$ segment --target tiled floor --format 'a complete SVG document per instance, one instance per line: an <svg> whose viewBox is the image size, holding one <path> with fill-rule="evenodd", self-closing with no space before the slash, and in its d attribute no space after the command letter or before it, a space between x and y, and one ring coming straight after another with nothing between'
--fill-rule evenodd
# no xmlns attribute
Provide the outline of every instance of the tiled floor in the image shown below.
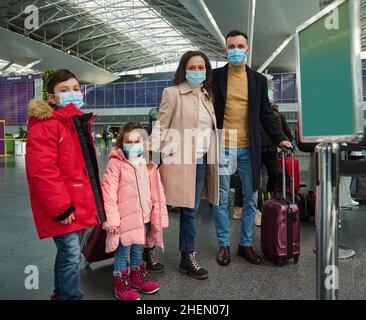
<svg viewBox="0 0 366 320"><path fill-rule="evenodd" d="M231 220L232 232L232 263L225 268L216 264L215 259L217 248L213 218L209 206L203 201L199 213L197 239L197 247L199 262L209 270L209 278L205 280L195 280L178 272L179 256L178 250L179 216L175 214L170 214L170 226L165 233L165 241L166 249L164 253L159 252L160 257L166 268L166 273L151 276L161 284L161 291L152 296L144 296L143 299L190 299L194 300L207 299L315 299L315 257L313 250L315 243L315 228L313 223L303 223L301 231L301 257L298 265L290 263L281 269L268 261L259 266L251 265L236 255L239 234L240 222ZM53 289L53 263L56 251L52 240L48 239L40 241L37 236L29 204L28 191L25 176L24 159L18 156L14 158L0 158L0 299L48 299ZM349 211L342 212L341 243L356 250L356 257L339 263L340 283L339 295L341 299L366 299L366 207L362 207ZM109 260L91 265L91 270L85 270L81 264L80 275L80 282L87 299L113 299L112 271L113 261ZM39 290L26 290L24 283L26 278L25 269L29 265L37 265L39 272ZM101 171L106 166L106 153L101 149L99 156ZM254 247L259 253L259 228L255 227L254 236ZM306 175L306 165L302 164L302 176Z"/></svg>

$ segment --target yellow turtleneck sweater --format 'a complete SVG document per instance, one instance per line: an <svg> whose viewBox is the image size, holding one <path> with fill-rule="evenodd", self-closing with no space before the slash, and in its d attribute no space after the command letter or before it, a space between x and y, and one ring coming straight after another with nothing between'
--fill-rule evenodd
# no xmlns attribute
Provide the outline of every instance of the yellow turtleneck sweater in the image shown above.
<svg viewBox="0 0 366 320"><path fill-rule="evenodd" d="M225 147L233 147L242 148L250 146L249 116L248 81L245 66L236 66L229 63L228 71L227 98L224 117L223 129L225 129L225 134L223 143ZM229 129L237 129L237 135L229 138ZM229 139L231 140L229 145Z"/></svg>

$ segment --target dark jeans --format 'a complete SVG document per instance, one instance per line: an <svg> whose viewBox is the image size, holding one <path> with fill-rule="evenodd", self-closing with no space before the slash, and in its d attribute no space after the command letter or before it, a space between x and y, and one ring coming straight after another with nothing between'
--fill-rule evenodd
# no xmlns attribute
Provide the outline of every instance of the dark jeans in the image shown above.
<svg viewBox="0 0 366 320"><path fill-rule="evenodd" d="M277 152L268 152L262 154L262 162L265 167L267 171L268 176L267 187L267 192L271 192L275 191L276 181L277 183L278 171L278 157Z"/></svg>
<svg viewBox="0 0 366 320"><path fill-rule="evenodd" d="M203 187L205 183L207 171L207 155L200 162L198 159L198 163L196 169L196 178L195 201L195 208L180 208L180 225L179 246L179 250L185 252L193 252L194 248L196 229L196 222L197 212L199 208Z"/></svg>
<svg viewBox="0 0 366 320"><path fill-rule="evenodd" d="M57 252L54 269L54 276L55 288L54 293L59 294L62 300L83 300L83 293L79 289L79 264L81 260L79 237L79 233L76 232L71 233L59 236L53 238L57 248Z"/></svg>
<svg viewBox="0 0 366 320"><path fill-rule="evenodd" d="M240 186L239 188L235 189L235 193L234 204L235 207L239 207L239 208L243 207L243 196L242 187Z"/></svg>

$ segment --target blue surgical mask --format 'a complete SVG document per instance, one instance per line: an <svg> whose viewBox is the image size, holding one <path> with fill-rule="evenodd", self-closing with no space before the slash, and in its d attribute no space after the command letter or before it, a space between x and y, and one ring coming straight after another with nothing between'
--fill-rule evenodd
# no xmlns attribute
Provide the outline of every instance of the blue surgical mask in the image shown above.
<svg viewBox="0 0 366 320"><path fill-rule="evenodd" d="M68 92L61 92L59 95L59 106L64 107L69 104L72 103L79 109L84 105L83 96L81 93L82 92L74 91L70 91Z"/></svg>
<svg viewBox="0 0 366 320"><path fill-rule="evenodd" d="M229 62L234 65L241 65L244 61L246 57L246 53L244 49L241 49L235 48L228 51L227 56Z"/></svg>
<svg viewBox="0 0 366 320"><path fill-rule="evenodd" d="M186 73L186 79L191 86L193 87L197 87L201 85L206 79L206 71L193 71L187 70Z"/></svg>
<svg viewBox="0 0 366 320"><path fill-rule="evenodd" d="M127 143L122 145L123 152L127 159L128 158L140 157L144 151L144 147L142 143Z"/></svg>

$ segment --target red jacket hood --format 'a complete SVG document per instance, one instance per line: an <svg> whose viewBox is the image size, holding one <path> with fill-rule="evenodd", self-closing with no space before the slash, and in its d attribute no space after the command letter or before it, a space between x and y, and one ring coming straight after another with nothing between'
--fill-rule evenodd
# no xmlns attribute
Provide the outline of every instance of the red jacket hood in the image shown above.
<svg viewBox="0 0 366 320"><path fill-rule="evenodd" d="M63 122L67 121L76 115L83 115L84 113L77 108L71 103L64 107L59 109L53 109L47 102L42 100L32 99L28 105L28 127L31 127L36 122L44 120L53 118ZM95 115L93 118L94 119Z"/></svg>

